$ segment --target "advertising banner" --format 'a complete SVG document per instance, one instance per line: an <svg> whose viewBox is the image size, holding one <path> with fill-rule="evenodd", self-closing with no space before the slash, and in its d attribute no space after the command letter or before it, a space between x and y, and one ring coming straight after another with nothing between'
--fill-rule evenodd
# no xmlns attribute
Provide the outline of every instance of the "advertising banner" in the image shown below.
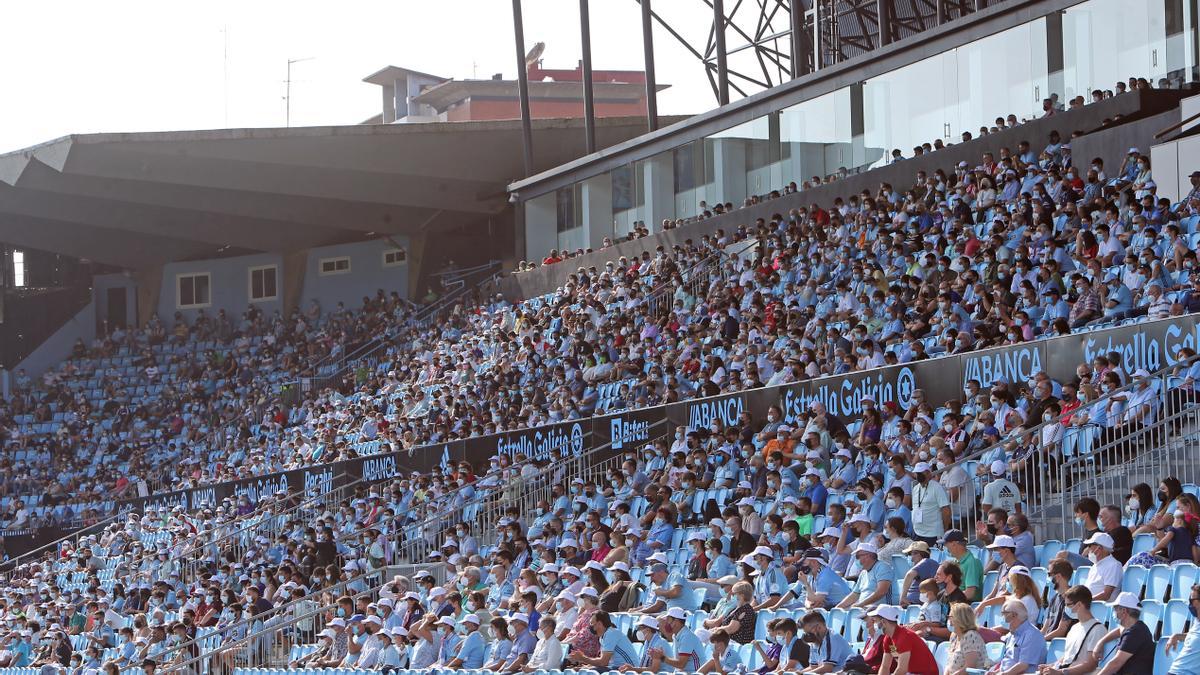
<svg viewBox="0 0 1200 675"><path fill-rule="evenodd" d="M757 422L764 421L770 406L778 406L789 423L816 400L831 413L849 421L862 413L862 396L871 395L880 405L893 400L905 411L912 405L914 392L919 388L934 406L961 397L964 383L976 379L984 389L1001 380L1021 386L1043 370L1059 382L1073 379L1076 366L1100 354L1119 352L1125 373L1144 368L1152 372L1175 364L1178 348L1200 346L1200 322L1195 315L1180 317L1086 332L1062 337L794 383L555 424L519 431L429 445L407 451L385 454L122 501L118 510L126 511L178 505L188 509L217 504L227 497L247 496L252 502L283 489L293 493L335 480L344 485L361 478L369 482L388 480L412 471L427 472L465 459L480 471L493 456L522 454L536 460L578 455L610 443L614 453L632 449L679 426L695 429L720 421L726 426L736 424L744 412Z"/></svg>

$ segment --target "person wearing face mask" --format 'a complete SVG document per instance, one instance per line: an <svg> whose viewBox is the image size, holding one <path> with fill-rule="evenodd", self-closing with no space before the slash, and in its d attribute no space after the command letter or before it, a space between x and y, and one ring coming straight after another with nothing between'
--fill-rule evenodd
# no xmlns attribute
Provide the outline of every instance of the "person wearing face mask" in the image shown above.
<svg viewBox="0 0 1200 675"><path fill-rule="evenodd" d="M1121 587L1123 578L1123 569L1121 565L1111 554L1114 544L1111 536L1106 533L1100 532L1083 541L1083 549L1092 564L1084 580L1084 585L1088 587L1095 600L1104 602L1116 596Z"/></svg>
<svg viewBox="0 0 1200 675"><path fill-rule="evenodd" d="M1171 635L1166 645L1165 654L1172 661L1167 671L1168 675L1183 675L1195 672L1200 672L1200 584L1194 584L1189 591L1188 606L1192 618L1190 628L1186 633L1182 632Z"/></svg>
<svg viewBox="0 0 1200 675"><path fill-rule="evenodd" d="M1137 595L1127 592L1121 592L1111 604L1113 617L1119 622L1119 626L1108 632L1093 649L1092 654L1098 663L1103 662L1107 656L1109 660L1096 675L1130 675L1154 672L1156 644L1152 633L1148 626L1140 620L1141 608ZM1113 640L1117 640L1117 645L1110 655L1106 645Z"/></svg>
<svg viewBox="0 0 1200 675"><path fill-rule="evenodd" d="M1001 615L1009 630L1004 639L1004 645L999 662L987 672L1006 675L1029 672L1045 662L1047 644L1032 622L1026 605L1018 600L1012 599L1003 604Z"/></svg>
<svg viewBox="0 0 1200 675"><path fill-rule="evenodd" d="M898 607L891 605L881 605L868 613L878 622L882 635L882 659L877 672L881 675L938 675L939 668L929 647L918 635L900 624L901 612Z"/></svg>

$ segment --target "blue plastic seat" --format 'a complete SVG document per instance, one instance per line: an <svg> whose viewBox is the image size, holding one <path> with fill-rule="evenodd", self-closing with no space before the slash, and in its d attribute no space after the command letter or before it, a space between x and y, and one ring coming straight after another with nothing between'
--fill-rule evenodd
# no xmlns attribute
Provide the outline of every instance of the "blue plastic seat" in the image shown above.
<svg viewBox="0 0 1200 675"><path fill-rule="evenodd" d="M1145 599L1161 600L1167 599L1167 595L1170 585L1173 572L1169 566L1165 565L1155 565L1150 568L1146 583Z"/></svg>

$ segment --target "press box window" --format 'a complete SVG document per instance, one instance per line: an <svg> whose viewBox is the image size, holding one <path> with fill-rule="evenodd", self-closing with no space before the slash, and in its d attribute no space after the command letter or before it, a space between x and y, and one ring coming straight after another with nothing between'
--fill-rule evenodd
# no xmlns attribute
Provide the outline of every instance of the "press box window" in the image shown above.
<svg viewBox="0 0 1200 675"><path fill-rule="evenodd" d="M273 300L277 298L277 265L250 268L249 273L249 297L252 302Z"/></svg>
<svg viewBox="0 0 1200 675"><path fill-rule="evenodd" d="M177 275L177 307L181 309L207 307L211 305L210 273Z"/></svg>

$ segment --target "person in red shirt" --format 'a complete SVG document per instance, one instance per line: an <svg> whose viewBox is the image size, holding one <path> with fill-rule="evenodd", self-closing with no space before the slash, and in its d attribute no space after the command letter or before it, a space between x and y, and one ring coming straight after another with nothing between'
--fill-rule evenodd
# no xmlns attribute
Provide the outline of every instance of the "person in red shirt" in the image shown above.
<svg viewBox="0 0 1200 675"><path fill-rule="evenodd" d="M543 259L542 265L549 265L557 263L561 261L561 260L556 249L552 249L549 255Z"/></svg>
<svg viewBox="0 0 1200 675"><path fill-rule="evenodd" d="M911 630L900 625L901 613L898 607L891 605L880 605L868 614L879 619L884 635L882 642L883 655L879 670L879 675L939 675L939 669L933 654L924 640Z"/></svg>

